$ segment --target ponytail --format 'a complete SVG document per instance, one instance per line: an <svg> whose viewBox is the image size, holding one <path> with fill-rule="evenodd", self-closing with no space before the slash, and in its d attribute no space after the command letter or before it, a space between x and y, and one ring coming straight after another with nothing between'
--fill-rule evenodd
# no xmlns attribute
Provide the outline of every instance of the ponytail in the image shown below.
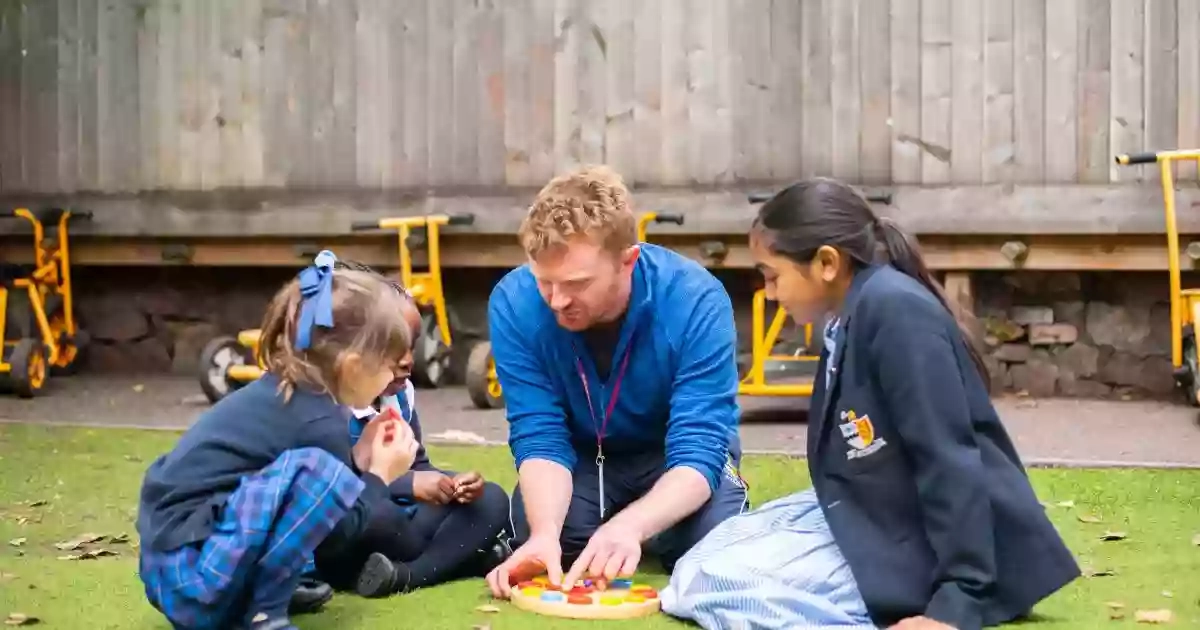
<svg viewBox="0 0 1200 630"><path fill-rule="evenodd" d="M949 299L941 285L936 279L926 264L915 239L908 234L895 222L889 218L883 217L877 219L877 237L883 246L891 265L900 271L918 281L930 291L955 319L973 364L983 380L985 388L990 391L990 376L975 339L968 325L968 321L973 315L957 303Z"/></svg>

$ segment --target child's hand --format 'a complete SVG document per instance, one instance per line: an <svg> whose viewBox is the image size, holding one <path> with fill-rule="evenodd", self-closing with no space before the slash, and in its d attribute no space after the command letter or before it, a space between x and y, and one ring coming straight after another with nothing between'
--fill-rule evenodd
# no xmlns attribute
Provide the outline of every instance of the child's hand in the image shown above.
<svg viewBox="0 0 1200 630"><path fill-rule="evenodd" d="M464 504L470 503L479 497L483 490L484 480L478 472L468 471L457 475L453 480L455 485L454 499L459 503Z"/></svg>
<svg viewBox="0 0 1200 630"><path fill-rule="evenodd" d="M388 407L382 413L378 413L371 417L363 428L360 438L352 447L354 462L359 471L369 471L371 463L371 455L376 436L382 425L391 420L396 419L395 411Z"/></svg>
<svg viewBox="0 0 1200 630"><path fill-rule="evenodd" d="M402 421L392 419L385 422L376 433L372 442L369 471L389 485L398 478L408 472L414 462L419 446L409 425Z"/></svg>
<svg viewBox="0 0 1200 630"><path fill-rule="evenodd" d="M456 487L454 480L442 473L435 471L414 471L413 476L413 497L420 502L438 505L443 505L448 503L454 498Z"/></svg>

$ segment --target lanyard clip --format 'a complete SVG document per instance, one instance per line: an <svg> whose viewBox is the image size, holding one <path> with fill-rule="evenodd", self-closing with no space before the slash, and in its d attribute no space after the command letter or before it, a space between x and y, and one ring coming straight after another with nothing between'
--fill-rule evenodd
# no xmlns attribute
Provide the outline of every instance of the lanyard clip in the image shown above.
<svg viewBox="0 0 1200 630"><path fill-rule="evenodd" d="M600 467L604 465L605 457L601 454L597 454L595 461L596 466Z"/></svg>

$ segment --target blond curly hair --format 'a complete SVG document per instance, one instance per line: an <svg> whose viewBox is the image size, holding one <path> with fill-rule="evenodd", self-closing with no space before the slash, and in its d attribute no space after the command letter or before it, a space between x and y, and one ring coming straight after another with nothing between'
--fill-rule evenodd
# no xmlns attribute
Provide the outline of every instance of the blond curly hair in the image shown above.
<svg viewBox="0 0 1200 630"><path fill-rule="evenodd" d="M556 177L543 187L531 205L518 233L520 241L528 256L536 258L545 251L559 248L575 237L582 236L614 253L621 252L637 243L637 225L629 199L630 194L621 176L609 167L601 165L583 167Z"/></svg>

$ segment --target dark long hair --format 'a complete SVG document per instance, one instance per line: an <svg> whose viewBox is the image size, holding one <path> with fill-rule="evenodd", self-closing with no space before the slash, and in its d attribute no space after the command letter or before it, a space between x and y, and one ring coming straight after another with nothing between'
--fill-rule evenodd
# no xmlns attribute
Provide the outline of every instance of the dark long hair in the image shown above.
<svg viewBox="0 0 1200 630"><path fill-rule="evenodd" d="M940 283L936 280L923 259L917 241L890 219L878 217L864 198L850 186L830 178L815 178L796 183L780 192L762 206L754 223L754 229L771 235L765 242L773 253L803 264L809 263L821 246L832 246L850 258L854 266L861 267L877 263L888 263L925 286L954 317L971 358L987 388L990 384L987 369L975 340L966 323L970 315L948 299Z"/></svg>

